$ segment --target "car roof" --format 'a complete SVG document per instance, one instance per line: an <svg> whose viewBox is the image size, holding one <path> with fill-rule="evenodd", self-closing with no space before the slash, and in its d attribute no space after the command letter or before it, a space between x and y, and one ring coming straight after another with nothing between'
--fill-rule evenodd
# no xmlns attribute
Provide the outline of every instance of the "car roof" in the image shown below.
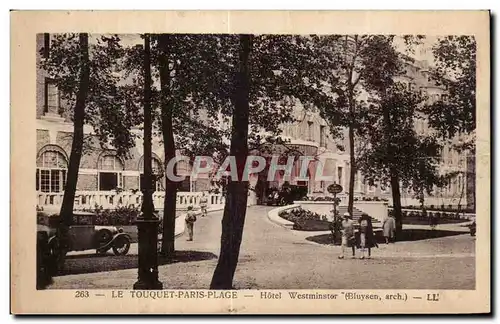
<svg viewBox="0 0 500 324"><path fill-rule="evenodd" d="M92 216L96 215L96 214L92 212L82 211L74 211L73 214L76 215L81 216L79 215L88 216Z"/></svg>

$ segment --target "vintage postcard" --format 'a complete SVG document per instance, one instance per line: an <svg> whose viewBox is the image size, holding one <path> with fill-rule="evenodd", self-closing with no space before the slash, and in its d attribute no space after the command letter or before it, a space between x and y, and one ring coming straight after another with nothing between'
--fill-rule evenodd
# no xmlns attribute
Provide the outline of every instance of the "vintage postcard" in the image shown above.
<svg viewBox="0 0 500 324"><path fill-rule="evenodd" d="M490 43L488 11L15 11L11 12L11 110L12 114L11 189L11 313L16 314L459 314L490 313Z"/></svg>

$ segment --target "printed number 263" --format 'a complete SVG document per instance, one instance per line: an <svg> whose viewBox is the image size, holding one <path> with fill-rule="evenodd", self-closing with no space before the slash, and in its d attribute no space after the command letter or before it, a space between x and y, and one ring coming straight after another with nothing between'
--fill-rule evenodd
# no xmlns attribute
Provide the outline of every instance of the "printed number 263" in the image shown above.
<svg viewBox="0 0 500 324"><path fill-rule="evenodd" d="M89 292L87 291L76 291L75 294L75 298L88 298L89 296Z"/></svg>

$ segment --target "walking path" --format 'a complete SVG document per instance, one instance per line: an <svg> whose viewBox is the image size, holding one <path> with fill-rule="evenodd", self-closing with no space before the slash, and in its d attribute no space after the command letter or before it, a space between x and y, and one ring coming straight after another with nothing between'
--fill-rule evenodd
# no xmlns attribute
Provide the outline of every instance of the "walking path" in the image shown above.
<svg viewBox="0 0 500 324"><path fill-rule="evenodd" d="M267 214L272 207L255 206L248 209L238 265L234 281L235 288L244 289L419 289L475 289L475 238L468 235L459 235L419 241L383 245L372 250L373 258L368 260L352 259L338 260L339 247L318 244L305 240L309 236L321 235L317 232L305 232L293 231L275 224L268 219ZM199 217L195 225L195 234L193 243L186 241L186 236L179 237L176 241L176 248L179 252L179 262L161 265L159 269L159 277L165 289L208 289L219 255L222 211L210 213L207 217ZM94 288L107 289L111 288L130 289L137 279L137 269L122 270L55 277L53 288L89 289Z"/></svg>

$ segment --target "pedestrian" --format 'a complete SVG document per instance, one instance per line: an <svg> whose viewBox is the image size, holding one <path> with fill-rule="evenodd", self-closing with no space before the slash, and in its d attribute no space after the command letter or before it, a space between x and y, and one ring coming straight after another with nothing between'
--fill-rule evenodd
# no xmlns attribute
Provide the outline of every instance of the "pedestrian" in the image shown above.
<svg viewBox="0 0 500 324"><path fill-rule="evenodd" d="M391 216L393 215L388 215L384 220L382 225L384 238L385 238L386 244L388 244L390 240L393 240L395 236L395 226L396 228L395 219Z"/></svg>
<svg viewBox="0 0 500 324"><path fill-rule="evenodd" d="M429 223L432 230L436 230L435 229L438 224L438 218L437 213L431 213L433 212L429 213Z"/></svg>
<svg viewBox="0 0 500 324"><path fill-rule="evenodd" d="M371 248L377 246L377 245L373 231L373 227L371 217L364 212L359 220L360 226L360 243L361 255L360 259L365 259L365 250L368 249L368 258L372 257L371 256Z"/></svg>
<svg viewBox="0 0 500 324"><path fill-rule="evenodd" d="M344 220L342 221L341 228L342 239L341 244L341 254L338 259L344 259L344 251L346 247L351 247L352 249L352 258L355 258L355 242L354 223L352 219L351 220L351 216L347 211L344 215Z"/></svg>
<svg viewBox="0 0 500 324"><path fill-rule="evenodd" d="M204 192L203 192L201 197L200 198L200 209L201 207L202 217L203 217L207 215L207 211L208 199Z"/></svg>
<svg viewBox="0 0 500 324"><path fill-rule="evenodd" d="M188 234L188 238L187 241L193 241L194 227L194 223L195 223L197 219L195 211L193 210L193 206L188 206L187 210L188 209L185 219L186 226Z"/></svg>

